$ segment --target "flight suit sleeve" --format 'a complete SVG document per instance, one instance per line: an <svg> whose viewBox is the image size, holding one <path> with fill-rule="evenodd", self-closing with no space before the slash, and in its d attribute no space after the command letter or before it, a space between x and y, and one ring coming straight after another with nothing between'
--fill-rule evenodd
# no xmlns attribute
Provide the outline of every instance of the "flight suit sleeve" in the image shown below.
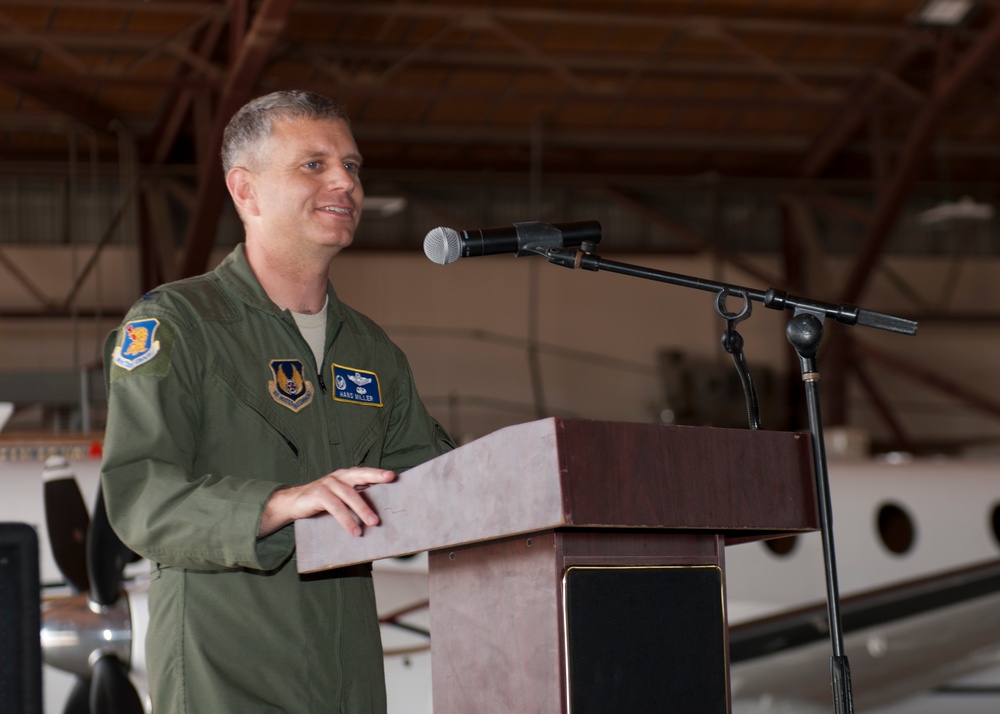
<svg viewBox="0 0 1000 714"><path fill-rule="evenodd" d="M133 311L121 329L111 333L105 345L105 367L109 393L109 408L102 467L102 486L110 522L122 541L136 552L160 564L200 570L247 568L267 571L277 568L293 553L294 530L287 528L260 540L257 536L260 518L269 496L283 484L272 481L218 473L195 473L196 453L203 429L213 426L202 423L202 396L203 352L199 352L197 332L164 311L148 310L139 315Z"/></svg>

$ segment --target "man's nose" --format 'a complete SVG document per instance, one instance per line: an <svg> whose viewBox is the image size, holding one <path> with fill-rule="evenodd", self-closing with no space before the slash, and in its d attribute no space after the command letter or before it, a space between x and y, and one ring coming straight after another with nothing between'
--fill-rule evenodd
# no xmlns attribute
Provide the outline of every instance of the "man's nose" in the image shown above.
<svg viewBox="0 0 1000 714"><path fill-rule="evenodd" d="M329 188L345 190L349 192L353 191L357 184L359 183L357 174L351 171L345 165L337 165L328 172L327 181Z"/></svg>

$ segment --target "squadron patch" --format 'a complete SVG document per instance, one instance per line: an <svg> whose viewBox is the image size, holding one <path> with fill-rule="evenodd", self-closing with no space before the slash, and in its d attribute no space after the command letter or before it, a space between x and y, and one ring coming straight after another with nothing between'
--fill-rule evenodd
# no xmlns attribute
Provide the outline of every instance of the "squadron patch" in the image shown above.
<svg viewBox="0 0 1000 714"><path fill-rule="evenodd" d="M383 406L381 398L378 375L374 372L338 365L334 363L331 367L333 372L334 384L333 400L338 401L356 403L379 407Z"/></svg>
<svg viewBox="0 0 1000 714"><path fill-rule="evenodd" d="M270 360L269 365L274 379L268 382L268 387L272 398L281 405L297 413L312 401L314 394L313 384L303 378L303 365L300 360L292 359Z"/></svg>
<svg viewBox="0 0 1000 714"><path fill-rule="evenodd" d="M160 324L158 320L154 318L129 321L122 330L124 336L120 346L115 347L112 356L115 364L129 371L152 360L160 351L160 342L155 339L156 332Z"/></svg>

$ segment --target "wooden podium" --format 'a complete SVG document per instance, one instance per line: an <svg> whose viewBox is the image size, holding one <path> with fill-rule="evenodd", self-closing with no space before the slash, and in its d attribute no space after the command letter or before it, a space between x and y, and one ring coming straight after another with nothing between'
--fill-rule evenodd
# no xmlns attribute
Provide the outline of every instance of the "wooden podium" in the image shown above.
<svg viewBox="0 0 1000 714"><path fill-rule="evenodd" d="M725 544L815 530L819 524L808 434L549 418L505 428L401 474L395 483L371 487L365 492L383 522L360 538L347 538L333 517L323 516L295 523L298 571L310 572L429 550L434 714L666 712L724 713L730 711L724 565Z"/></svg>

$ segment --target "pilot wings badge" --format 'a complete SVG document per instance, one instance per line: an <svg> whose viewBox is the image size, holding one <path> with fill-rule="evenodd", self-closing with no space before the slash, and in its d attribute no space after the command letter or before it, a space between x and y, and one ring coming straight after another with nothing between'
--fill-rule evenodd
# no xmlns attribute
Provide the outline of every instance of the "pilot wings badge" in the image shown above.
<svg viewBox="0 0 1000 714"><path fill-rule="evenodd" d="M333 397L335 401L349 402L379 407L383 406L381 398L378 376L375 372L335 364L331 364L334 380L334 390Z"/></svg>
<svg viewBox="0 0 1000 714"><path fill-rule="evenodd" d="M268 382L268 386L271 397L278 403L296 413L306 406L312 401L314 394L313 384L303 378L303 364L300 360L292 359L278 359L270 361L269 365L274 379Z"/></svg>

